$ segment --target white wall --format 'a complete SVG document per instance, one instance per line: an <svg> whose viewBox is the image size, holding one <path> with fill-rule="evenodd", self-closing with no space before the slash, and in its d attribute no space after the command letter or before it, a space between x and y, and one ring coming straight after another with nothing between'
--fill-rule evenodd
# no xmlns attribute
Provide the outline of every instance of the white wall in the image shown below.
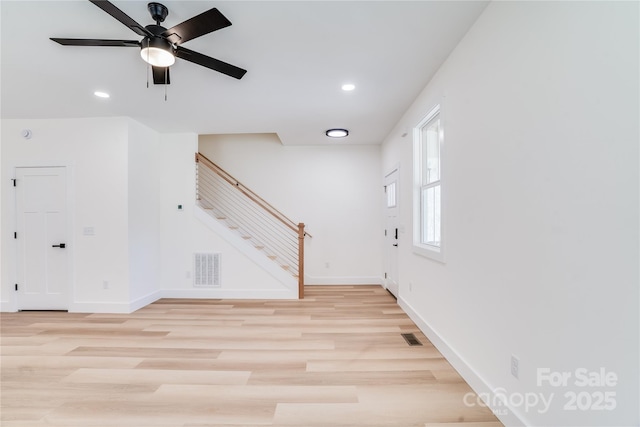
<svg viewBox="0 0 640 427"><path fill-rule="evenodd" d="M637 2L495 2L490 4L383 144L382 172L400 162L402 174L402 221L407 232L400 236L400 302L477 391L502 391L511 401L509 408L493 403L505 423L548 426L569 425L638 426L639 345L638 150L639 39ZM401 138L436 104L441 102L444 122L443 196L446 252L444 265L412 253L411 136ZM615 392L616 407L612 410L565 410L569 392L589 394L582 399L596 398L598 392ZM616 373L618 380L614 387L576 387L576 372L578 368ZM536 383L539 367L572 374L565 388ZM549 410L519 406L517 398L535 394L553 398ZM520 379L510 375L510 355L520 358Z"/></svg>
<svg viewBox="0 0 640 427"><path fill-rule="evenodd" d="M160 134L144 126L133 120L129 120L128 163L128 210L129 256L132 261L129 266L130 272L130 300L132 307L136 309L154 301L159 298L160 282L160 267L161 263L160 254L161 239L160 232L160 217L161 213L160 200L161 185L160 144Z"/></svg>
<svg viewBox="0 0 640 427"><path fill-rule="evenodd" d="M350 146L346 143L323 146L283 146L275 134L242 134L238 135L210 135L200 136L199 148L201 152L294 221L306 223L306 230L314 237L306 239L305 254L305 284L346 284L381 283L381 240L383 229L379 208L384 192L379 175L380 165L380 147L376 145Z"/></svg>

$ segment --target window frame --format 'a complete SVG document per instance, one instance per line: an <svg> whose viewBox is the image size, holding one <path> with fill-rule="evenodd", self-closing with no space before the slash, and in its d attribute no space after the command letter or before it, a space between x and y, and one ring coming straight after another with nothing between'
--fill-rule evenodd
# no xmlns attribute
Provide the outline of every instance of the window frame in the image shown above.
<svg viewBox="0 0 640 427"><path fill-rule="evenodd" d="M414 179L413 204L413 250L416 254L444 263L445 230L444 199L443 184L444 180L442 164L443 165L444 134L443 127L443 113L441 105L437 104L427 113L413 129L413 150L414 168L413 175ZM424 218L426 214L423 210L423 191L427 189L440 187L440 242L439 246L428 244L422 242ZM424 184L424 172L426 165L426 156L423 156L423 139L424 131L435 119L439 120L439 151L438 155L439 163L439 180Z"/></svg>

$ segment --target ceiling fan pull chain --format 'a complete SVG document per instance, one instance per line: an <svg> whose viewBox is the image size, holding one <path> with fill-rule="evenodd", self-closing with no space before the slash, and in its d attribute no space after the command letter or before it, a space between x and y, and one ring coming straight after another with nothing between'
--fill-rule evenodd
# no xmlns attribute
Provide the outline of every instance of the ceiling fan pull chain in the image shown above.
<svg viewBox="0 0 640 427"><path fill-rule="evenodd" d="M165 91L165 103L167 100L167 86L168 88L167 80L167 76L169 67L165 67L165 85L164 83Z"/></svg>
<svg viewBox="0 0 640 427"><path fill-rule="evenodd" d="M149 61L149 56L150 54L148 49L147 52L147 63L148 67L147 68L147 90L149 87L149 74L151 70L151 65ZM148 48L148 43L147 46Z"/></svg>

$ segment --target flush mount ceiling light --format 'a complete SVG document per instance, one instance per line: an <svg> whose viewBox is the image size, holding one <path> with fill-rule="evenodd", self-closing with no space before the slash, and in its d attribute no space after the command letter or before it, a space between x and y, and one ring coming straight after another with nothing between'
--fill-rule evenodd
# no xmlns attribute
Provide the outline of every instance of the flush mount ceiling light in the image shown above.
<svg viewBox="0 0 640 427"><path fill-rule="evenodd" d="M101 98L108 98L111 96L108 93L100 91L96 91L95 90L94 95Z"/></svg>
<svg viewBox="0 0 640 427"><path fill-rule="evenodd" d="M345 83L347 84L343 84L341 87L343 91L353 91L355 89L355 85L350 83Z"/></svg>
<svg viewBox="0 0 640 427"><path fill-rule="evenodd" d="M333 128L335 129L330 129L325 132L326 136L333 138L341 138L345 137L349 135L349 131L347 129L337 128Z"/></svg>

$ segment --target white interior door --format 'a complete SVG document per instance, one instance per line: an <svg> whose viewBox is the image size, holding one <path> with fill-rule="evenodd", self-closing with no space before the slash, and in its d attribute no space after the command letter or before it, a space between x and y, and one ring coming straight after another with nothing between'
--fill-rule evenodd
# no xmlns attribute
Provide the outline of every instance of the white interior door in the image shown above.
<svg viewBox="0 0 640 427"><path fill-rule="evenodd" d="M398 273L398 235L399 221L398 214L399 210L398 177L398 170L395 169L385 177L385 219L385 254L386 262L385 271L386 287L397 299L399 290Z"/></svg>
<svg viewBox="0 0 640 427"><path fill-rule="evenodd" d="M65 167L35 167L33 168L16 168L17 247L18 251L17 258L18 310L68 310L69 279L67 239L67 183Z"/></svg>

